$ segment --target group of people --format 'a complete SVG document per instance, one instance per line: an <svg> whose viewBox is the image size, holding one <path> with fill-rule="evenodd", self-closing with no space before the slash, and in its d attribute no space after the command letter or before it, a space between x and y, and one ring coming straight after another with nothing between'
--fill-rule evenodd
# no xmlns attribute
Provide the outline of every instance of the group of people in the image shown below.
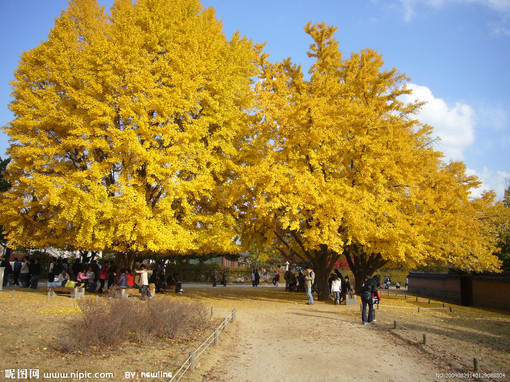
<svg viewBox="0 0 510 382"><path fill-rule="evenodd" d="M289 269L284 273L285 287L285 291L290 291L307 292L308 300L307 304L313 304L313 295L312 293L317 291L317 285L315 281L315 274L311 266L307 266L304 272L300 270L296 275L293 271ZM328 280L329 285L329 289L334 298L335 304L339 304L345 300L347 293L352 292L352 288L348 276L344 278L337 268L330 276Z"/></svg>
<svg viewBox="0 0 510 382"><path fill-rule="evenodd" d="M141 264L139 268L132 272L128 269L118 269L113 262L105 261L102 266L95 260L85 264L76 261L70 268L67 259L59 259L50 263L48 277L48 287L64 286L70 281L75 282L75 286L84 286L88 292L107 293L118 288L138 288L143 298L153 298L149 285L154 284L156 293L165 293L167 285L174 285L177 293L183 293L182 285L176 272L167 277L163 266L158 263L152 272L146 264ZM0 259L0 267L4 267L3 286L15 285L27 288L37 289L42 266L36 257L15 258L13 266L3 255ZM316 290L315 273L308 265L304 272L299 271L297 275L289 269L284 273L285 291L305 291L308 299L307 304L314 305L313 294ZM373 305L380 297L378 290L380 283L380 275L370 278L366 278L361 288L362 312L362 321L365 325L375 321ZM335 269L328 280L330 290L337 305L344 301L348 293L352 293L352 288L348 276L343 277L339 270ZM251 275L252 287L257 287L260 281L260 275L256 268ZM214 268L212 276L213 287L217 286L218 276L218 270ZM227 286L227 270L223 270L220 281L223 286ZM277 287L280 278L278 270L273 277L273 284ZM389 280L385 280L386 285Z"/></svg>
<svg viewBox="0 0 510 382"><path fill-rule="evenodd" d="M216 269L214 269L212 275L212 286L215 287L217 286L218 276L218 270ZM225 270L223 270L221 277L221 283L225 288L227 284L227 278L228 276L226 268Z"/></svg>
<svg viewBox="0 0 510 382"><path fill-rule="evenodd" d="M147 264L141 264L139 268L134 271L118 268L114 262L106 261L101 265L95 260L85 263L76 261L70 266L67 259L59 258L50 262L48 270L48 288L59 287L68 285L84 287L88 292L107 293L115 289L138 288L141 292L142 298L151 297L149 285L154 284L156 293L164 293L168 285L173 285L177 293L183 293L182 285L176 272L167 277L164 267L158 263L152 271ZM21 287L37 289L41 271L41 264L36 257L25 257L20 260L16 258L13 264L2 256L0 260L0 267L4 267L4 273L3 286L16 285Z"/></svg>
<svg viewBox="0 0 510 382"><path fill-rule="evenodd" d="M374 302L378 303L381 297L378 288L380 285L380 276L376 275L372 278L367 277L361 287L362 313L362 323L365 325L375 321ZM328 280L330 290L334 298L335 304L339 304L344 300L347 293L352 293L352 289L348 275L344 278L338 269L335 269L334 273L331 274ZM308 299L307 304L311 305L314 303L312 293L315 280L315 274L309 265L304 274L305 287Z"/></svg>
<svg viewBox="0 0 510 382"><path fill-rule="evenodd" d="M13 264L3 256L0 259L0 267L4 267L3 287L10 285L14 285L27 288L37 289L41 271L41 266L39 260L35 257L25 257L21 259L16 258Z"/></svg>
<svg viewBox="0 0 510 382"><path fill-rule="evenodd" d="M302 271L299 271L297 275L292 271L289 268L284 274L285 286L285 290L288 291L293 291L304 292L305 290L305 276Z"/></svg>
<svg viewBox="0 0 510 382"><path fill-rule="evenodd" d="M153 297L149 285L154 284L154 293L165 293L166 289L168 285L174 285L176 292L182 294L183 290L177 273L173 273L167 277L164 267L159 263L151 270L148 264L143 263L133 272L129 269L120 269L112 262L106 260L102 266L95 260L88 264L75 263L73 266L76 277L72 280L76 281L77 285L85 287L89 292L108 293L114 290L119 289L136 288L140 290L143 299Z"/></svg>

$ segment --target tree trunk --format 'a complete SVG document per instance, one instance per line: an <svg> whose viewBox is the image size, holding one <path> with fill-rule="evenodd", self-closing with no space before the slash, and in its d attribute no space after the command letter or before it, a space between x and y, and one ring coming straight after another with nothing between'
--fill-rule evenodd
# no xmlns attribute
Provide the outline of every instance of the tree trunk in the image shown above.
<svg viewBox="0 0 510 382"><path fill-rule="evenodd" d="M327 245L322 245L320 250L315 251L312 262L315 274L317 286L317 297L319 301L329 301L331 294L329 287L328 278L331 273L335 263L338 259L339 255L333 252L329 251Z"/></svg>
<svg viewBox="0 0 510 382"><path fill-rule="evenodd" d="M10 257L11 257L12 250L11 248L6 246L5 248L5 252L4 255L6 260L9 261L10 261Z"/></svg>
<svg viewBox="0 0 510 382"><path fill-rule="evenodd" d="M89 260L89 262L92 262L94 260L98 253L95 251L91 251L91 256Z"/></svg>
<svg viewBox="0 0 510 382"><path fill-rule="evenodd" d="M116 260L118 269L127 269L132 270L135 257L136 257L136 253L134 252L116 252L115 257L116 255Z"/></svg>
<svg viewBox="0 0 510 382"><path fill-rule="evenodd" d="M81 259L81 263L84 264L88 263L89 261L88 255L89 251L80 250L79 252L80 254Z"/></svg>
<svg viewBox="0 0 510 382"><path fill-rule="evenodd" d="M388 260L383 259L380 253L372 253L369 255L357 246L350 246L344 253L347 261L355 279L354 287L355 293L359 294L365 278L370 277L381 267L388 263Z"/></svg>

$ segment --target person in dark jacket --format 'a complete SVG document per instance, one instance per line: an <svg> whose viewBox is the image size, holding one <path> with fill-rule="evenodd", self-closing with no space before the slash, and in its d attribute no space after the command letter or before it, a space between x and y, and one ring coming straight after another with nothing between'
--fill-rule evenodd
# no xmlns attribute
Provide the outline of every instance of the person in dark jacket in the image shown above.
<svg viewBox="0 0 510 382"><path fill-rule="evenodd" d="M83 265L78 261L80 260L75 260L72 266L72 273L71 277L73 281L76 281L77 276L79 272L83 270Z"/></svg>
<svg viewBox="0 0 510 382"><path fill-rule="evenodd" d="M183 290L182 288L182 284L179 280L178 273L173 273L168 279L168 285L175 285L176 289L176 293L182 294Z"/></svg>
<svg viewBox="0 0 510 382"><path fill-rule="evenodd" d="M30 288L35 289L37 289L38 285L38 283L41 271L41 266L38 259L36 258L31 258L29 266L31 276L30 281Z"/></svg>
<svg viewBox="0 0 510 382"><path fill-rule="evenodd" d="M255 269L252 273L252 285L253 287L257 287L260 281L260 276L257 269Z"/></svg>
<svg viewBox="0 0 510 382"><path fill-rule="evenodd" d="M341 302L345 302L347 294L352 293L352 287L348 276L347 275L344 279L344 283L342 284L343 286L341 294Z"/></svg>
<svg viewBox="0 0 510 382"><path fill-rule="evenodd" d="M212 281L213 285L211 286L216 287L217 285L218 272L217 269L214 269L212 275Z"/></svg>
<svg viewBox="0 0 510 382"><path fill-rule="evenodd" d="M3 283L3 287L7 286L10 276L13 272L12 267L9 261L3 255L1 258L0 267L4 267Z"/></svg>
<svg viewBox="0 0 510 382"><path fill-rule="evenodd" d="M376 295L378 282L377 276L370 278L367 277L361 288L362 310L362 321L364 325L375 321L374 317L373 302L373 295ZM367 304L369 309L368 314L368 318L367 315Z"/></svg>
<svg viewBox="0 0 510 382"><path fill-rule="evenodd" d="M228 286L227 285L227 280L228 276L227 274L227 270L225 270L227 269L223 270L222 275L222 280L221 282L224 287Z"/></svg>
<svg viewBox="0 0 510 382"><path fill-rule="evenodd" d="M14 263L13 272L13 279L14 285L20 286L19 279L21 268L22 265L18 258L16 258Z"/></svg>

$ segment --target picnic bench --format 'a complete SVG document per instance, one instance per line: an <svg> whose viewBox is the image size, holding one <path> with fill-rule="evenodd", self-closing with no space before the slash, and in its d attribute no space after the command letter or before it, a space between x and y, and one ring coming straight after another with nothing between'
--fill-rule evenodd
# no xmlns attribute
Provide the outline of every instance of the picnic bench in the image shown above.
<svg viewBox="0 0 510 382"><path fill-rule="evenodd" d="M114 297L119 298L127 298L131 296L140 296L141 292L139 288L137 287L130 287L126 288L115 288L113 292L114 293ZM149 288L151 295L155 295L155 289L152 283Z"/></svg>
<svg viewBox="0 0 510 382"><path fill-rule="evenodd" d="M130 288L119 288L115 289L114 294L115 292L115 297L120 298L127 298L130 296L136 296L140 295L140 291L138 288L132 287L128 287Z"/></svg>
<svg viewBox="0 0 510 382"><path fill-rule="evenodd" d="M49 288L51 292L56 293L70 294L71 299L72 298L83 298L85 293L85 288L83 287L53 287Z"/></svg>

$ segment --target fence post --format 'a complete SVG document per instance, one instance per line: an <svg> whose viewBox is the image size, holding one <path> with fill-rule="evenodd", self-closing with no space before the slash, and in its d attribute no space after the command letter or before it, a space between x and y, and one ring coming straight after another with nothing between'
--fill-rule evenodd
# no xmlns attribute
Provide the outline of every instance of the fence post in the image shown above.
<svg viewBox="0 0 510 382"><path fill-rule="evenodd" d="M422 310L420 309L422 308L418 307L418 313Z"/></svg>
<svg viewBox="0 0 510 382"><path fill-rule="evenodd" d="M96 305L98 302L98 296L96 293L95 300Z"/></svg>
<svg viewBox="0 0 510 382"><path fill-rule="evenodd" d="M194 370L195 369L194 360L194 352L192 351L190 351L189 354L190 370Z"/></svg>
<svg viewBox="0 0 510 382"><path fill-rule="evenodd" d="M216 327L214 330L214 345L218 345L218 330Z"/></svg>
<svg viewBox="0 0 510 382"><path fill-rule="evenodd" d="M450 305L449 310L451 313L452 311L452 307Z"/></svg>
<svg viewBox="0 0 510 382"><path fill-rule="evenodd" d="M416 297L416 302L418 302L418 297Z"/></svg>
<svg viewBox="0 0 510 382"><path fill-rule="evenodd" d="M423 334L423 344L426 345L427 343L427 339L426 334Z"/></svg>
<svg viewBox="0 0 510 382"><path fill-rule="evenodd" d="M395 319L394 324L394 329L397 329L397 322Z"/></svg>
<svg viewBox="0 0 510 382"><path fill-rule="evenodd" d="M474 366L474 371L477 372L479 371L479 362L478 358L474 357L476 358L473 358Z"/></svg>
<svg viewBox="0 0 510 382"><path fill-rule="evenodd" d="M211 307L211 318L213 316L214 312L214 307Z"/></svg>
<svg viewBox="0 0 510 382"><path fill-rule="evenodd" d="M51 295L51 290L52 289L48 290L47 298L47 302L49 303Z"/></svg>
<svg viewBox="0 0 510 382"><path fill-rule="evenodd" d="M428 301L429 305L431 303L431 299L429 297Z"/></svg>
<svg viewBox="0 0 510 382"><path fill-rule="evenodd" d="M15 290L12 290L11 298L14 298L15 292Z"/></svg>
<svg viewBox="0 0 510 382"><path fill-rule="evenodd" d="M232 323L235 319L236 313L236 309L233 309L232 312L232 316L231 321Z"/></svg>
<svg viewBox="0 0 510 382"><path fill-rule="evenodd" d="M406 300L407 299L407 295L404 295L404 299Z"/></svg>
<svg viewBox="0 0 510 382"><path fill-rule="evenodd" d="M442 304L443 308L445 308L445 303Z"/></svg>

